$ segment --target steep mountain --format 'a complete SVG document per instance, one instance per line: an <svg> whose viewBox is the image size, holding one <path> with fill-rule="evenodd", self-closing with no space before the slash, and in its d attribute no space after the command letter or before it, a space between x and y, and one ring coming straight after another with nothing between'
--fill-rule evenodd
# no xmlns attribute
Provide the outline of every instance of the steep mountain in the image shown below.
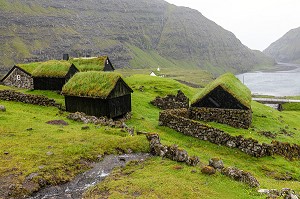
<svg viewBox="0 0 300 199"><path fill-rule="evenodd" d="M273 43L266 49L263 52L267 55L271 56L279 62L292 63L300 63L300 27L291 30L279 39Z"/></svg>
<svg viewBox="0 0 300 199"><path fill-rule="evenodd" d="M261 52L254 52L242 44L233 34L206 18L198 11L188 8L174 6L162 0L92 0L81 1L77 0L72 1L62 0L51 1L43 0L25 0L21 1L11 0L0 0L0 66L11 67L14 63L52 59L61 59L63 53L68 53L72 56L79 56L108 54L116 68L127 67L141 68L154 67L198 67L214 73L221 73L225 71L238 72L248 71L264 65L273 65L273 60L265 57Z"/></svg>

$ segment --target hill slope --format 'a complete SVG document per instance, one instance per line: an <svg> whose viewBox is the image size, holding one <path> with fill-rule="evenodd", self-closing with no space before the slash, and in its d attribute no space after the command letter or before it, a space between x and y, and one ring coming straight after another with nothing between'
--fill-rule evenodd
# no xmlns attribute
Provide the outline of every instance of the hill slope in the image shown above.
<svg viewBox="0 0 300 199"><path fill-rule="evenodd" d="M58 1L34 0L16 1L0 0L0 66L10 67L17 62L51 59L61 59L63 53L69 53L73 56L108 54L117 68L126 67L144 68L155 67L199 67L215 73L221 73L225 71L240 72L251 70L258 66L274 64L272 60L267 58L261 53L254 52L242 44L233 34L206 18L198 11L183 7L177 7L162 0L138 0L108 0L70 1L62 0ZM145 60L153 60L156 62L140 62L142 53L146 54Z"/></svg>
<svg viewBox="0 0 300 199"><path fill-rule="evenodd" d="M273 43L266 49L263 51L265 54L270 56L277 60L277 61L287 63L300 63L300 27L293 29L288 32L282 37Z"/></svg>

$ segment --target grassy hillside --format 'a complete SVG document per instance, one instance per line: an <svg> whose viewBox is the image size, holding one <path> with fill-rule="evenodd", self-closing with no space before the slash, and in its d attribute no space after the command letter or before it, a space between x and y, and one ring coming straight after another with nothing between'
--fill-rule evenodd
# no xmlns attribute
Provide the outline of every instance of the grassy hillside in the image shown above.
<svg viewBox="0 0 300 199"><path fill-rule="evenodd" d="M118 129L103 127L97 128L91 124L89 130L81 130L81 127L86 125L66 119L66 114L55 108L43 107L12 102L0 101L7 108L7 112L0 112L0 153L0 199L6 184L13 183L20 187L26 176L34 172L38 173L37 181L42 179L51 184L70 180L77 173L87 169L89 161L96 160L99 154L117 153L119 149L126 150L131 149L135 152L140 151L144 152L149 150L147 141L144 136L130 136ZM148 103L157 96L164 96L168 94L175 94L179 88L191 99L199 90L181 84L176 81L167 78L151 77L143 75L135 75L124 79L133 88L132 101L133 116L126 124L133 127L137 130L159 133L163 144L176 144L187 150L189 154L199 156L202 164L207 164L209 159L213 157L219 157L224 160L225 166L234 166L252 173L261 182L261 188L274 188L279 189L288 187L300 192L299 178L300 174L299 168L300 164L298 160L290 161L278 156L259 158L254 158L247 155L238 150L216 145L208 142L189 137L168 128L159 126L158 121L159 109ZM257 191L241 183L236 182L222 175L206 176L200 172L200 167L191 167L165 159L154 157L141 165L132 164L123 169L117 168L105 181L86 193L86 198L134 198L138 196L142 198L193 198L197 197L206 198L266 198L259 195ZM279 132L281 128L293 133L293 137L281 134L275 139L299 144L300 124L300 113L295 111L279 112L263 105L253 102L253 126L248 130L231 128L225 125L210 123L212 125L222 129L231 134L237 135L241 134L247 137L252 137L262 142L270 143L271 139L263 137L258 132L263 131ZM55 119L62 119L68 122L69 126L52 126L44 123ZM62 96L52 92L42 92L59 101L62 101ZM284 176L292 176L292 181L277 180ZM22 91L41 95L41 91ZM46 155L50 151L52 155ZM1 85L0 89L6 88ZM4 152L10 153L6 156Z"/></svg>
<svg viewBox="0 0 300 199"><path fill-rule="evenodd" d="M273 63L272 59L254 52L242 44L234 35L203 16L200 12L192 9L172 5L162 0L125 0L121 1L115 0L68 1L64 0L58 1L34 0L30 1L0 0L0 18L2 26L0 26L0 66L12 67L14 63L37 61L62 58L63 53L69 53L74 57L90 55L95 56L107 54L116 68L130 67L134 68L165 67L177 66L187 68L200 68L218 74L228 71L237 73L256 69L262 65L270 67Z"/></svg>
<svg viewBox="0 0 300 199"><path fill-rule="evenodd" d="M279 62L290 63L294 63L299 64L300 62L300 27L293 29L288 32L276 41L269 46L268 48L263 51L266 55L270 56L277 60Z"/></svg>

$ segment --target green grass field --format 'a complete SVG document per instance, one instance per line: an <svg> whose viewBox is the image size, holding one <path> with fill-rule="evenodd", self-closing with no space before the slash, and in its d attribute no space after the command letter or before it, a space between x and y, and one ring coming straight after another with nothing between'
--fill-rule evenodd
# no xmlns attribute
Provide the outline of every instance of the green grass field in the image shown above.
<svg viewBox="0 0 300 199"><path fill-rule="evenodd" d="M8 112L0 112L0 188L6 186L8 176L14 176L9 183L13 183L20 187L27 176L32 173L38 173L36 180L42 179L49 184L56 184L70 180L77 174L89 168L85 162L97 160L98 155L117 153L119 148L125 151L130 149L136 152L147 152L149 148L145 136L130 136L118 129L103 127L98 128L91 124L89 130L80 130L85 124L71 121L66 118L67 113L61 113L58 109L51 107L43 107L13 102L1 101L0 103L6 106ZM213 157L220 157L224 162L225 166L234 166L252 173L261 184L260 188L277 189L288 187L300 193L300 160L290 161L278 156L259 158L251 157L236 149L232 149L189 137L168 128L158 125L159 109L148 103L157 96L164 96L168 94L176 94L179 88L191 99L200 89L189 87L171 79L155 77L151 77L144 75L135 75L125 78L126 83L131 86L134 91L132 95L132 118L125 123L137 130L159 133L162 143L167 145L176 144L185 149L191 155L196 155L200 157L201 165L208 164L208 160ZM85 198L221 198L266 198L257 193L257 189L251 189L246 185L232 180L220 174L209 176L202 174L200 166L192 167L166 159L155 157L141 164L131 164L124 168L116 168L113 173L103 182L85 193ZM300 144L300 113L296 111L287 111L279 112L263 105L253 102L253 125L249 130L235 129L225 125L210 123L210 125L220 128L233 135L243 135L247 137L252 137L262 142L270 143L271 139L261 136L258 131L270 131L276 133L283 129L293 133L293 137L279 134L276 140ZM42 94L54 99L63 104L63 97L53 92L20 90L23 92L33 94ZM46 123L47 121L61 119L68 122L69 126L53 126ZM293 181L275 180L284 175L292 176ZM8 87L0 86L0 90ZM53 153L50 157L47 152ZM3 154L8 151L8 155Z"/></svg>

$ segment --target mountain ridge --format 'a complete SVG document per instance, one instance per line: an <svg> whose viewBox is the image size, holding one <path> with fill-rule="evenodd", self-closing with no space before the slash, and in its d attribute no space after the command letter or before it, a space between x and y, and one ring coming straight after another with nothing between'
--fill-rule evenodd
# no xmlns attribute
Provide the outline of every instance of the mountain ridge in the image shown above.
<svg viewBox="0 0 300 199"><path fill-rule="evenodd" d="M267 48L263 51L265 54L272 57L279 62L290 63L295 63L300 64L300 27L294 29L292 29L285 34L280 38L274 42Z"/></svg>
<svg viewBox="0 0 300 199"><path fill-rule="evenodd" d="M4 0L0 0L0 32L2 36L0 40L0 56L4 59L0 59L0 65L10 67L17 62L27 62L51 59L61 59L63 53L68 53L72 56L79 56L108 54L116 68L130 67L137 68L157 67L150 64L136 65L137 61L136 51L132 50L133 46L146 53L155 53L157 62L153 64L163 67L196 67L215 73L222 73L226 71L237 72L243 72L253 70L259 66L272 65L274 61L263 56L259 56L241 43L233 34L205 17L199 11L184 7L178 7L161 0L150 1L146 0L137 1L129 0L124 1L116 0L108 1L108 0L71 1L61 0L53 2L32 0L25 0L21 2ZM168 66L160 64L168 62Z"/></svg>

